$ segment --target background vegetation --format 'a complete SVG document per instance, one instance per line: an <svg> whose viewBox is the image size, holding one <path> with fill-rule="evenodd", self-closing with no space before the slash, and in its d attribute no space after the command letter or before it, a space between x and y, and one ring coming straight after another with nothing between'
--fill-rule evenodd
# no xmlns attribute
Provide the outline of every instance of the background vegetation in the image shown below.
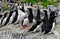
<svg viewBox="0 0 60 39"><path fill-rule="evenodd" d="M35 4L36 3L41 3L41 5L45 6L43 7L48 7L46 6L51 5L58 6L58 3L60 3L60 0L22 0L24 1L19 0L19 1L24 2L29 2L27 3L31 2Z"/></svg>
<svg viewBox="0 0 60 39"><path fill-rule="evenodd" d="M38 3L44 6L44 7L48 7L46 6L50 5L58 6L58 3L60 3L60 0L55 0L57 1L51 0L19 0L16 2L29 2L27 3L32 2L34 4ZM4 3L3 6L3 11L8 10L7 5L7 3Z"/></svg>
<svg viewBox="0 0 60 39"><path fill-rule="evenodd" d="M8 10L7 3L5 1L2 5L2 11Z"/></svg>

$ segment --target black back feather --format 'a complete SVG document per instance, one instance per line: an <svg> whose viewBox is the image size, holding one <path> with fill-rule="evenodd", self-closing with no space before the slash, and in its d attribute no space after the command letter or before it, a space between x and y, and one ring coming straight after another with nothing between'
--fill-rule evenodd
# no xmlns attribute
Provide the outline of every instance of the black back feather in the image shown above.
<svg viewBox="0 0 60 39"><path fill-rule="evenodd" d="M30 32L36 29L36 28L41 22L42 21L37 21L36 24L35 24L30 28L28 32Z"/></svg>
<svg viewBox="0 0 60 39"><path fill-rule="evenodd" d="M29 19L29 23L31 23L33 21L33 17L32 8L28 8L29 12L28 19Z"/></svg>
<svg viewBox="0 0 60 39"><path fill-rule="evenodd" d="M13 19L12 23L16 22L18 16L18 12L19 11L15 10L16 13L14 18Z"/></svg>
<svg viewBox="0 0 60 39"><path fill-rule="evenodd" d="M4 15L0 15L0 19L2 16Z"/></svg>
<svg viewBox="0 0 60 39"><path fill-rule="evenodd" d="M48 17L47 10L42 10L45 12L44 21L48 20Z"/></svg>
<svg viewBox="0 0 60 39"><path fill-rule="evenodd" d="M24 5L22 5L22 9L19 9L23 12L25 12L24 7Z"/></svg>
<svg viewBox="0 0 60 39"><path fill-rule="evenodd" d="M40 11L38 7L37 12L37 14L35 18L37 22L38 21L41 19L40 16Z"/></svg>

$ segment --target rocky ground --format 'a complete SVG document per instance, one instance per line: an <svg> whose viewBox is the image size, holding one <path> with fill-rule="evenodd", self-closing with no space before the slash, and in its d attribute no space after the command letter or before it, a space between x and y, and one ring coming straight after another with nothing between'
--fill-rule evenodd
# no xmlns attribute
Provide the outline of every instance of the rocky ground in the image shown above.
<svg viewBox="0 0 60 39"><path fill-rule="evenodd" d="M20 24L14 25L13 24L1 27L0 30L0 39L60 39L60 23L56 25L54 32L56 34L53 34L41 35L41 32L37 32L35 33L29 32L29 33L23 30Z"/></svg>

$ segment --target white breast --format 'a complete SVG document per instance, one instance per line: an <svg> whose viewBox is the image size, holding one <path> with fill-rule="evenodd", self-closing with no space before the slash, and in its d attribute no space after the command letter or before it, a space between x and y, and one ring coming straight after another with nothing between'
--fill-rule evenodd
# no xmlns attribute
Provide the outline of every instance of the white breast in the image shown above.
<svg viewBox="0 0 60 39"><path fill-rule="evenodd" d="M60 11L59 10L58 17L60 15Z"/></svg>
<svg viewBox="0 0 60 39"><path fill-rule="evenodd" d="M20 10L18 10L18 12L20 15L20 21L24 20L25 16L26 18L26 13L25 13Z"/></svg>
<svg viewBox="0 0 60 39"><path fill-rule="evenodd" d="M23 22L23 25L29 25L29 21L26 17Z"/></svg>
<svg viewBox="0 0 60 39"><path fill-rule="evenodd" d="M0 26L1 24L1 19L0 21Z"/></svg>
<svg viewBox="0 0 60 39"><path fill-rule="evenodd" d="M7 24L11 24L16 13L14 12L10 18L9 23Z"/></svg>
<svg viewBox="0 0 60 39"><path fill-rule="evenodd" d="M55 22L53 22L52 28L50 32L49 33L53 32L55 27Z"/></svg>
<svg viewBox="0 0 60 39"><path fill-rule="evenodd" d="M3 26L6 22L6 19L9 17L7 17L3 20L2 24Z"/></svg>

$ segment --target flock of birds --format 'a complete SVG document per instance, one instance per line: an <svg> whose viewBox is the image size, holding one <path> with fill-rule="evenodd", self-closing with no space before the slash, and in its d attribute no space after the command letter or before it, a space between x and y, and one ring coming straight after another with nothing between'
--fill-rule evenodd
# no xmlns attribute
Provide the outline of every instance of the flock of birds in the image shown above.
<svg viewBox="0 0 60 39"><path fill-rule="evenodd" d="M53 32L54 26L55 28L55 22L56 24L55 20L56 22L55 17L56 19L57 15L56 11L49 11L46 9L42 9L41 11L38 5L36 9L37 11L37 13L33 12L33 10L34 8L32 3L28 4L30 5L21 4L21 5L18 4L16 8L17 9L11 10L9 11L11 12L7 12L2 15L0 15L0 19L1 17L0 22L0 27L2 27L6 25L15 24L19 24L17 23L21 22L21 24L24 29L29 28L28 32L34 31L35 33L39 27L40 29L41 27L41 31L44 35L50 33L48 32ZM35 16L35 14L36 14L36 15Z"/></svg>

